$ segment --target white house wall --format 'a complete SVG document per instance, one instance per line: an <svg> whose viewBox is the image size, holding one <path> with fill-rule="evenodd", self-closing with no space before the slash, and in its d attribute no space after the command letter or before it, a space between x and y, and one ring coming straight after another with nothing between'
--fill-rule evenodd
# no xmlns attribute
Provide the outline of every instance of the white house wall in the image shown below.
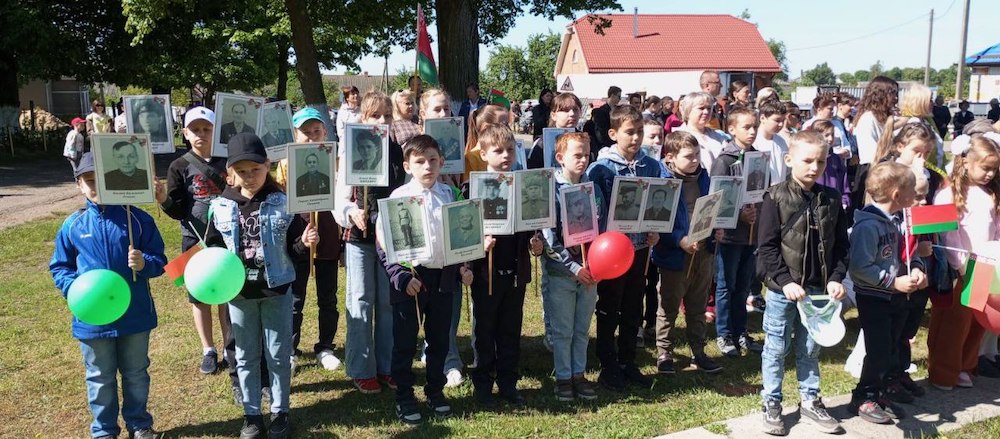
<svg viewBox="0 0 1000 439"><path fill-rule="evenodd" d="M648 95L669 96L675 99L681 95L700 90L699 81L702 70L695 71L622 73L594 74L573 74L557 75L557 89L562 93L564 83L568 77L573 85L572 92L582 99L601 99L606 97L608 88L613 85L620 87L624 94L635 92L644 92Z"/></svg>

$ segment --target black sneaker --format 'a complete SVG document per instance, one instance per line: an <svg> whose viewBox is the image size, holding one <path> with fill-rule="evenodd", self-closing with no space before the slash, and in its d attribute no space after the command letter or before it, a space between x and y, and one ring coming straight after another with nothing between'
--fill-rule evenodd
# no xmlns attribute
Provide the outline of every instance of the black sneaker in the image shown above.
<svg viewBox="0 0 1000 439"><path fill-rule="evenodd" d="M563 402L574 401L574 393L573 382L570 380L557 380L554 392L557 400Z"/></svg>
<svg viewBox="0 0 1000 439"><path fill-rule="evenodd" d="M261 415L245 415L243 427L241 429L239 439L259 439L263 438L266 430L264 423L263 416Z"/></svg>
<svg viewBox="0 0 1000 439"><path fill-rule="evenodd" d="M821 399L817 398L809 401L802 401L800 404L800 412L801 418L811 423L824 433L833 434L840 434L844 431L839 422L830 415L827 410Z"/></svg>
<svg viewBox="0 0 1000 439"><path fill-rule="evenodd" d="M894 381L886 386L884 393L885 397L894 402L904 404L912 404L915 400L914 396L903 387L898 381Z"/></svg>
<svg viewBox="0 0 1000 439"><path fill-rule="evenodd" d="M626 382L621 369L615 366L611 367L602 368L598 378L598 383L609 390L617 392L623 392L625 389Z"/></svg>
<svg viewBox="0 0 1000 439"><path fill-rule="evenodd" d="M1000 378L1000 370L994 362L989 358L985 356L980 356L978 363L978 375L989 378Z"/></svg>
<svg viewBox="0 0 1000 439"><path fill-rule="evenodd" d="M279 412L270 414L270 424L268 428L268 439L284 439L290 436L291 428L291 424L289 414L288 412Z"/></svg>
<svg viewBox="0 0 1000 439"><path fill-rule="evenodd" d="M526 403L525 398L521 394L516 388L511 388L507 389L500 389L499 394L500 398L515 406L524 406Z"/></svg>
<svg viewBox="0 0 1000 439"><path fill-rule="evenodd" d="M745 332L739 336L738 341L739 346L742 350L756 353L760 354L763 350L763 345L752 338L748 333Z"/></svg>
<svg viewBox="0 0 1000 439"><path fill-rule="evenodd" d="M452 414L452 409L448 401L443 394L442 395L430 396L428 398L428 405L436 418L449 418Z"/></svg>
<svg viewBox="0 0 1000 439"><path fill-rule="evenodd" d="M141 429L133 431L129 433L129 439L155 439L159 436L151 427L146 429Z"/></svg>
<svg viewBox="0 0 1000 439"><path fill-rule="evenodd" d="M240 386L235 384L232 388L232 394L234 403L239 407L243 407L243 394Z"/></svg>
<svg viewBox="0 0 1000 439"><path fill-rule="evenodd" d="M752 307L753 312L764 313L766 306L766 301L762 295L753 295L750 300L750 304Z"/></svg>
<svg viewBox="0 0 1000 439"><path fill-rule="evenodd" d="M638 367L633 364L622 366L622 374L626 382L627 381L645 389L650 389L653 384L653 380L642 373Z"/></svg>
<svg viewBox="0 0 1000 439"><path fill-rule="evenodd" d="M788 434L782 416L782 407L780 402L775 400L769 400L765 402L763 409L763 430L766 434L778 436L784 436Z"/></svg>
<svg viewBox="0 0 1000 439"><path fill-rule="evenodd" d="M912 380L912 379L909 375L904 373L898 382L907 390L914 396L919 397L925 396L926 392L924 388Z"/></svg>
<svg viewBox="0 0 1000 439"><path fill-rule="evenodd" d="M675 374L674 362L671 356L664 354L659 357L657 361L657 372L662 375L671 375Z"/></svg>
<svg viewBox="0 0 1000 439"><path fill-rule="evenodd" d="M703 353L701 354L696 354L692 360L692 364L698 369L706 373L713 374L721 372L724 368L718 364L708 356Z"/></svg>
<svg viewBox="0 0 1000 439"><path fill-rule="evenodd" d="M572 377L572 390L576 397L585 400L595 400L598 396L595 388L592 382L591 382L582 374Z"/></svg>
<svg viewBox="0 0 1000 439"><path fill-rule="evenodd" d="M215 351L211 351L203 356L200 367L200 372L206 375L215 373L218 369L218 355Z"/></svg>
<svg viewBox="0 0 1000 439"><path fill-rule="evenodd" d="M893 422L888 413L877 403L871 398L867 398L863 400L857 400L853 399L847 407L848 412L859 417L868 422L878 424L888 424Z"/></svg>
<svg viewBox="0 0 1000 439"><path fill-rule="evenodd" d="M717 345L721 353L730 358L736 358L740 356L739 350L733 342L733 340L729 337L717 337Z"/></svg>
<svg viewBox="0 0 1000 439"><path fill-rule="evenodd" d="M422 415L417 408L415 402L407 402L396 405L396 413L399 420L405 424L413 426L420 425L423 421Z"/></svg>
<svg viewBox="0 0 1000 439"><path fill-rule="evenodd" d="M904 410L892 401L883 395L878 398L877 402L880 407L890 418L898 420L903 419L907 416Z"/></svg>

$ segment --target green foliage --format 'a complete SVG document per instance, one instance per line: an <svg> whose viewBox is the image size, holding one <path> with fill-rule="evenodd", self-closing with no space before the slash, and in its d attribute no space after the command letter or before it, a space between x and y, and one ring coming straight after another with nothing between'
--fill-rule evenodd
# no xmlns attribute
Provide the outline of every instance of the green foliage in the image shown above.
<svg viewBox="0 0 1000 439"><path fill-rule="evenodd" d="M803 85L822 85L835 84L837 78L833 71L826 62L818 65L814 68L803 73L801 80Z"/></svg>
<svg viewBox="0 0 1000 439"><path fill-rule="evenodd" d="M770 50L775 59L781 67L782 71L775 75L774 79L783 80L788 80L788 61L786 51L787 47L783 41L777 40L772 38L767 40L767 43Z"/></svg>
<svg viewBox="0 0 1000 439"><path fill-rule="evenodd" d="M546 34L534 34L529 37L527 47L501 45L492 51L486 69L481 75L481 88L486 89L492 87L504 92L509 99L520 101L537 97L543 88L555 89L554 69L561 42L560 35L553 33Z"/></svg>
<svg viewBox="0 0 1000 439"><path fill-rule="evenodd" d="M842 85L853 86L857 84L854 74L849 72L840 73L837 77L838 83Z"/></svg>
<svg viewBox="0 0 1000 439"><path fill-rule="evenodd" d="M867 70L857 70L853 75L853 77L856 82L860 82L869 81L871 78L871 72Z"/></svg>

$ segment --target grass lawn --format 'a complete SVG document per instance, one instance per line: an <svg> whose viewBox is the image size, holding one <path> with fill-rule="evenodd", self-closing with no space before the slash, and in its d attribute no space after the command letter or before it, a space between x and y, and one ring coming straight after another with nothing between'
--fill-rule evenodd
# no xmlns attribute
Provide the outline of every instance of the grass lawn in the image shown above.
<svg viewBox="0 0 1000 439"><path fill-rule="evenodd" d="M492 411L476 410L470 382L445 392L452 400L457 416L446 421L431 421L418 428L407 428L395 419L392 392L364 396L353 389L342 369L331 373L317 367L312 357L304 359L292 383L292 418L299 437L343 437L360 438L393 436L432 437L647 437L696 427L759 410L760 364L756 356L721 361L727 370L713 377L694 371L681 371L671 378L657 378L652 390L634 390L620 395L602 391L598 400L591 402L559 403L553 398L552 358L542 345L541 301L531 284L525 306L520 385L529 404L522 410L503 405ZM0 231L0 395L0 419L7 419L3 437L87 437L90 420L79 344L70 336L70 314L47 269L56 232L65 215ZM169 437L232 437L238 434L243 410L232 403L227 375L202 376L197 369L201 353L185 292L162 277L152 283L160 324L152 333L150 353L152 385L149 404L157 428ZM845 342L821 354L823 390L828 396L848 393L856 383L842 368L859 328L852 310ZM166 241L168 258L179 254L178 223L161 214L157 220ZM302 345L308 350L317 333L315 302L308 303ZM459 340L464 361L471 362L468 318L463 314ZM965 437L996 437L1000 421L990 421L969 431ZM639 350L638 361L646 374L655 374L655 348ZM926 329L921 330L914 350L915 362L924 370ZM790 403L797 401L794 369L787 372L784 389ZM751 314L750 326L760 340L760 314ZM589 378L597 380L596 360L591 349ZM343 347L345 328L341 321L336 344ZM340 275L340 305L343 309L344 271ZM714 343L709 343L709 355L718 356ZM677 353L687 355L686 345Z"/></svg>

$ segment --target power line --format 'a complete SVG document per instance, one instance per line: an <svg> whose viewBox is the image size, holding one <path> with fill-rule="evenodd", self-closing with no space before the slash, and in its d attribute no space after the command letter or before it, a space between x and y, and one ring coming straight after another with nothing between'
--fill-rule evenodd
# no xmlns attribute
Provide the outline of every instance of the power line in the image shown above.
<svg viewBox="0 0 1000 439"><path fill-rule="evenodd" d="M952 0L951 4L949 4L948 8L945 9L944 13L934 18L934 22L938 21L948 14L956 2L956 0Z"/></svg>
<svg viewBox="0 0 1000 439"><path fill-rule="evenodd" d="M788 49L787 50L788 52L801 50L805 50L829 47L843 44L866 38L893 30L910 24L919 20L922 20L930 15L929 13L925 13L903 23L886 28L866 34L848 39L836 42L812 46Z"/></svg>

